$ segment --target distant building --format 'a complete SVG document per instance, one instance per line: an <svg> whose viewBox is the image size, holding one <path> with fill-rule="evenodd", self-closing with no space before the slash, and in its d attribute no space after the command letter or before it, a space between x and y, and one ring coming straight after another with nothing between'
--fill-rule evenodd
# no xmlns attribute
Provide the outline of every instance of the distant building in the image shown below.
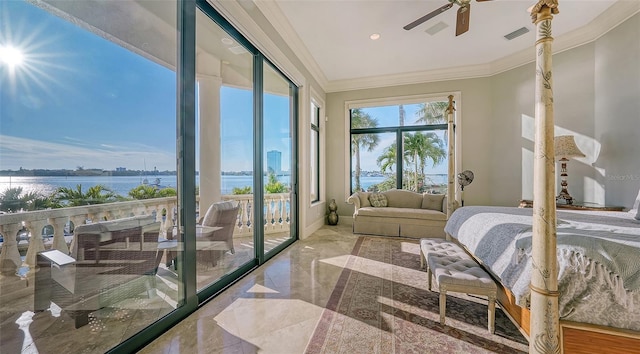
<svg viewBox="0 0 640 354"><path fill-rule="evenodd" d="M116 167L116 172L125 172L127 170L126 167Z"/></svg>
<svg viewBox="0 0 640 354"><path fill-rule="evenodd" d="M279 176L282 172L281 167L281 157L282 153L276 150L272 150L267 152L267 168L268 172L273 173Z"/></svg>

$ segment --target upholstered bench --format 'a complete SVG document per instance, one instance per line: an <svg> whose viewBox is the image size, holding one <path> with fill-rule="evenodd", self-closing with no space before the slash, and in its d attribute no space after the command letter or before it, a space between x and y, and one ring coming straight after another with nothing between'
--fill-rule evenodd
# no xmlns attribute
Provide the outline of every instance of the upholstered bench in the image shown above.
<svg viewBox="0 0 640 354"><path fill-rule="evenodd" d="M429 280L433 275L439 288L440 294L439 302L440 306L440 320L441 324L445 325L446 299L446 292L456 292L484 296L488 296L488 331L494 334L495 310L495 303L497 292L497 287L494 281L489 274L478 265L474 260L467 258L462 258L456 255L452 256L443 256L432 253L427 256Z"/></svg>
<svg viewBox="0 0 640 354"><path fill-rule="evenodd" d="M465 258L471 259L465 251L459 246L456 243L439 238L422 238L420 241L420 256L421 268L424 268L426 264L426 260L429 254L434 253L440 255L454 256L458 256L462 258L467 257Z"/></svg>

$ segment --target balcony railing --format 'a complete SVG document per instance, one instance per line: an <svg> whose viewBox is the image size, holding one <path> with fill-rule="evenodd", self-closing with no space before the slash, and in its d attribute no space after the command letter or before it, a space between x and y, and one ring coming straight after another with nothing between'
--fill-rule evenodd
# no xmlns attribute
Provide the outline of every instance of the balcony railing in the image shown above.
<svg viewBox="0 0 640 354"><path fill-rule="evenodd" d="M0 273L8 275L16 274L16 269L24 266L35 269L37 253L49 248L68 254L70 249L65 236L65 228L69 222L77 225L104 220L110 220L132 216L145 215L155 215L156 221L162 222L162 230L168 230L173 227L175 221L173 212L177 207L177 201L175 197L159 198L54 209L6 214L0 214L0 233L4 237L0 254ZM288 231L291 218L289 193L278 194L266 194L264 200L264 231L266 234ZM244 236L253 234L254 227L253 222L253 195L225 195L221 199L238 201L240 205L240 210L233 236ZM18 233L28 231L31 236L28 240L26 253L23 261L20 250L24 251L23 245L19 244ZM48 224L53 230L53 237L52 242L45 245L42 235L43 230ZM199 208L201 218L207 210ZM161 215L164 208L166 216Z"/></svg>

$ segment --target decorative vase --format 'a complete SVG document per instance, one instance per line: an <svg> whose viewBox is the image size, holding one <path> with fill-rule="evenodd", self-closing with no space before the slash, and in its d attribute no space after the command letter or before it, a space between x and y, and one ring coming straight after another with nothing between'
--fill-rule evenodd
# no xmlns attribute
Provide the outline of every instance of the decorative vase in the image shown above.
<svg viewBox="0 0 640 354"><path fill-rule="evenodd" d="M335 201L335 199L332 199L328 206L329 211L328 218L328 224L331 225L337 225L339 217L337 213L337 205Z"/></svg>

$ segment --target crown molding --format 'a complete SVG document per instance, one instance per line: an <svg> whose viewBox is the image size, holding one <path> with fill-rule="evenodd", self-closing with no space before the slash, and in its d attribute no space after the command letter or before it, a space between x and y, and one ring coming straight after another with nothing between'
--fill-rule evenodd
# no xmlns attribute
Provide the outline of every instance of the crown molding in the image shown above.
<svg viewBox="0 0 640 354"><path fill-rule="evenodd" d="M535 61L535 49L533 45L531 47L486 64L432 70L428 71L351 79L330 81L326 89L326 93L345 91L431 82L467 79L492 76L527 64ZM630 18L640 11L640 0L620 0L614 4L600 15L585 26L560 36L554 40L554 53L559 53L594 41Z"/></svg>
<svg viewBox="0 0 640 354"><path fill-rule="evenodd" d="M468 66L445 68L425 71L329 81L324 73L275 1L250 0L250 4L254 5L272 25L321 87L326 93L433 82L467 79L492 76L535 61L534 46L488 63ZM588 43L596 40L640 11L640 0L619 0L587 25L558 37L554 41L554 52L559 53ZM293 79L300 84L302 75L285 55L277 47L269 37L251 18L245 9L235 1L209 0L216 8L246 36L257 47L277 64L282 63L285 68L280 67L286 73L294 72Z"/></svg>

